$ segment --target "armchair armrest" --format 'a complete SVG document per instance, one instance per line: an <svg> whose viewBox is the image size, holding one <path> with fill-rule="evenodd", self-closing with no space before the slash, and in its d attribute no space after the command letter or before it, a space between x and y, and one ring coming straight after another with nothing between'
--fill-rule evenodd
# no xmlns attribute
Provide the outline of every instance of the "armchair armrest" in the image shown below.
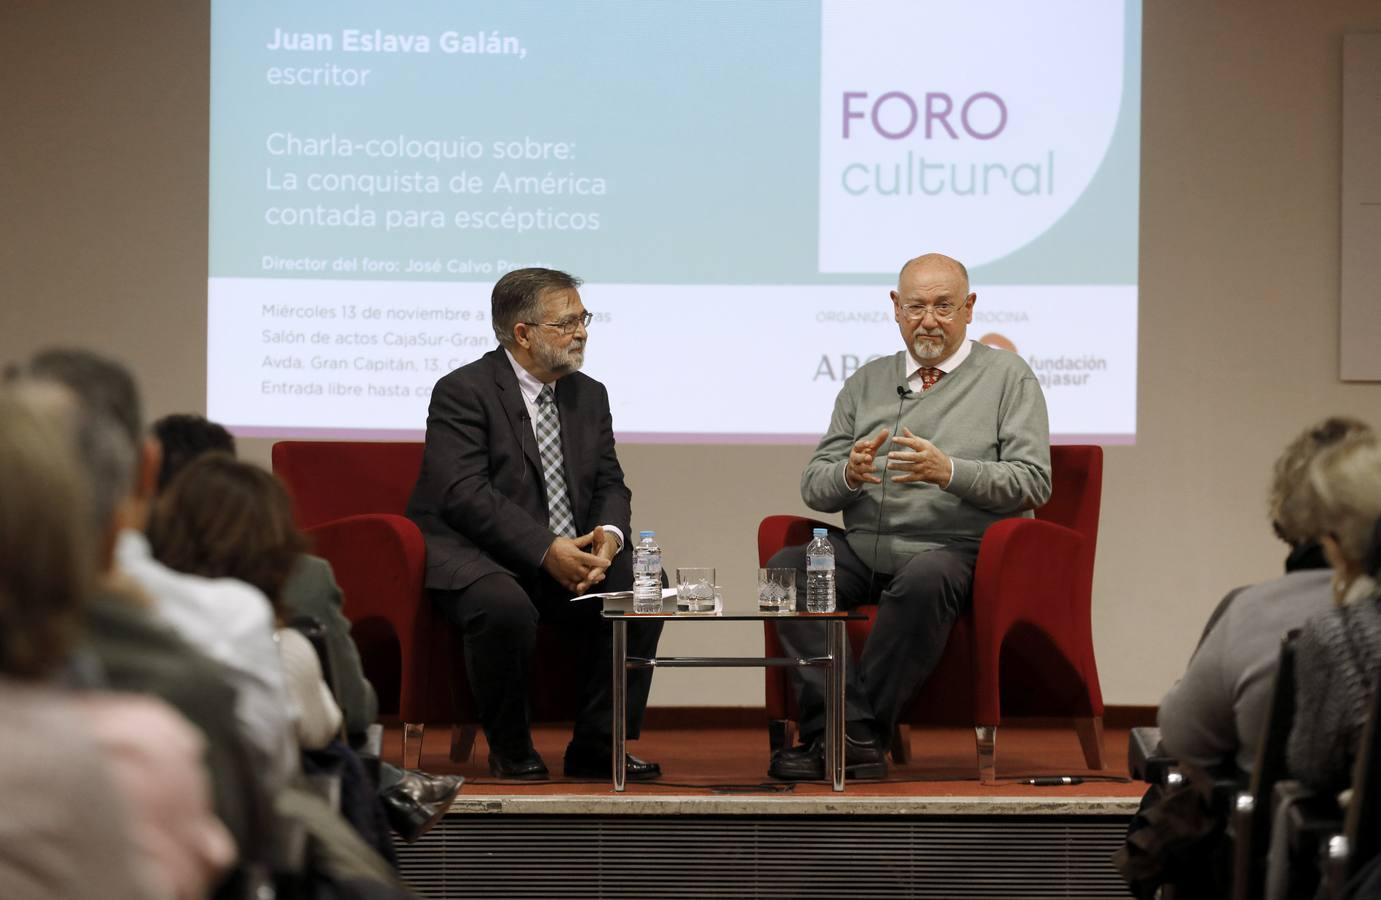
<svg viewBox="0 0 1381 900"><path fill-rule="evenodd" d="M363 514L335 520L307 529L318 554L330 561L344 596L344 614L353 622L372 615L382 615L390 620L398 605L413 607L423 588L426 562L424 540L415 523L405 517L391 514ZM397 604L397 597L411 598L408 604Z"/></svg>
<svg viewBox="0 0 1381 900"><path fill-rule="evenodd" d="M758 531L758 546L760 565L765 566L773 554L784 547L807 543L811 539L813 528L828 528L834 531L839 531L838 527L815 519L793 515L772 515L764 518L760 523Z"/></svg>
<svg viewBox="0 0 1381 900"><path fill-rule="evenodd" d="M1039 709L1046 706L1064 711L1086 707L1082 715L1101 716L1104 708L1098 689L1089 616L1085 538L1072 529L1038 519L1004 519L989 526L981 542L974 575L972 614L974 659L1000 660L1008 651L1031 661L1025 669L1050 679L1035 692L1029 691L1016 706L1028 707L1026 714L1039 714ZM981 721L999 722L1000 666L991 664L974 669L975 713Z"/></svg>
<svg viewBox="0 0 1381 900"><path fill-rule="evenodd" d="M1060 525L1036 519L1005 519L991 525L984 534L975 568L974 591L976 625L980 612L998 612L980 601L997 596L1024 598L1018 607L1007 606L1005 618L1012 620L1019 618L1048 621L1064 626L1073 624L1075 611L1070 602L1084 539L1077 532Z"/></svg>
<svg viewBox="0 0 1381 900"><path fill-rule="evenodd" d="M431 686L448 684L449 632L439 621L425 593L426 549L421 532L411 520L394 514L364 514L333 520L308 529L318 552L331 563L344 597L344 614L356 628L354 634L361 647L361 655L368 658L366 643L382 633L397 646L394 652L400 660L398 714L405 722L443 721L454 714L452 693Z"/></svg>

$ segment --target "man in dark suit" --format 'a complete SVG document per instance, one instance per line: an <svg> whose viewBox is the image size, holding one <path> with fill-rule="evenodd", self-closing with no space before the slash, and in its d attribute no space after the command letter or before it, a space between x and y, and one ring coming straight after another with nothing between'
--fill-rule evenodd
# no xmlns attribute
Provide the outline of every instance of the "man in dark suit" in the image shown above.
<svg viewBox="0 0 1381 900"><path fill-rule="evenodd" d="M591 318L578 293L579 280L562 272L532 267L507 273L493 288L491 322L501 347L439 379L431 395L422 468L407 511L425 536L428 556L427 585L443 613L463 631L467 671L490 749L490 770L502 778L543 779L548 770L531 743L528 706L529 672L540 618L566 631L580 664L581 705L563 764L567 777L608 777L611 773L611 627L601 620L597 602L569 600L591 590L631 590L630 495L616 454L607 392L602 384L580 373ZM637 736L652 676L647 669L629 673L629 736ZM629 655L654 657L661 622L637 622L629 626ZM649 779L661 775L658 765L628 756L628 779Z"/></svg>

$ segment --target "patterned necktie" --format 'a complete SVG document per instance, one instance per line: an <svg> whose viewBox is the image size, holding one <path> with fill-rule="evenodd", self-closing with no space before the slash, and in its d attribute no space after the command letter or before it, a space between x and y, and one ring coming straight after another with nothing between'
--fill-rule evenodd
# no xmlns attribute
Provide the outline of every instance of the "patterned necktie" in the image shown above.
<svg viewBox="0 0 1381 900"><path fill-rule="evenodd" d="M537 398L538 412L536 423L536 433L537 445L543 469L549 512L549 526L554 533L569 537L577 536L565 478L563 453L561 446L559 417L555 406L553 388L549 385L544 385Z"/></svg>
<svg viewBox="0 0 1381 900"><path fill-rule="evenodd" d="M944 374L943 370L933 367L926 366L919 369L922 381L922 390L927 391L933 387L940 379Z"/></svg>

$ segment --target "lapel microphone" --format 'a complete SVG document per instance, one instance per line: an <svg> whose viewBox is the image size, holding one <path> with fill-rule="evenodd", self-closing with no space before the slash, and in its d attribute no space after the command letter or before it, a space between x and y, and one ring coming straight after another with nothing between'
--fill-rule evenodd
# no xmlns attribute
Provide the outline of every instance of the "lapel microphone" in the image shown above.
<svg viewBox="0 0 1381 900"><path fill-rule="evenodd" d="M889 478L887 473L889 468L885 465L882 480L882 488L875 530L874 550L872 564L870 568L869 588L866 602L872 602L872 595L878 560L878 550L880 538L880 530L883 514ZM903 402L915 393L908 385L897 385L898 407L893 429L889 434L889 441L895 438L898 432Z"/></svg>

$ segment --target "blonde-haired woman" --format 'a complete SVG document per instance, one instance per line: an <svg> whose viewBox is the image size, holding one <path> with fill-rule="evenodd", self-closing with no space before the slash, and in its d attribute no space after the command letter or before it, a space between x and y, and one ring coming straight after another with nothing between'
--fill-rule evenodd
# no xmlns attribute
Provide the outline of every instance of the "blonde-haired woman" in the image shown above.
<svg viewBox="0 0 1381 900"><path fill-rule="evenodd" d="M1333 586L1336 608L1307 622L1297 643L1296 715L1288 746L1289 769L1295 777L1318 791L1340 791L1348 786L1360 738L1381 663L1381 597L1377 581L1381 560L1381 443L1374 435L1352 439L1320 456L1309 469L1309 485L1314 494L1324 550L1333 567Z"/></svg>
<svg viewBox="0 0 1381 900"><path fill-rule="evenodd" d="M1251 773L1267 715L1282 636L1330 608L1330 573L1321 545L1314 493L1308 486L1310 464L1328 449L1359 436L1373 434L1368 425L1356 419L1334 416L1307 427L1286 447L1274 465L1267 506L1273 531L1290 546L1283 576L1231 592L1212 614L1183 677L1165 694L1158 711L1165 750L1183 763L1207 770L1232 762L1240 772Z"/></svg>

